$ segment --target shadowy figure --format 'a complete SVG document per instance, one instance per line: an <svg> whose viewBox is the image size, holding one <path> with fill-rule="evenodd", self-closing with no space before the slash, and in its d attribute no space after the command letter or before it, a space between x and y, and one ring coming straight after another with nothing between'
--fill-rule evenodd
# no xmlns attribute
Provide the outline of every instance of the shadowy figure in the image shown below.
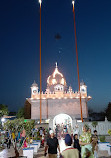
<svg viewBox="0 0 111 158"><path fill-rule="evenodd" d="M77 149L78 149L79 153L79 158L81 158L81 148L79 143L78 134L75 134L74 137L74 143L73 147Z"/></svg>
<svg viewBox="0 0 111 158"><path fill-rule="evenodd" d="M66 149L64 150L63 151L60 156L62 158L79 158L79 153L78 149L76 149L71 146L72 142L72 139L70 135L68 134L66 134L65 139Z"/></svg>

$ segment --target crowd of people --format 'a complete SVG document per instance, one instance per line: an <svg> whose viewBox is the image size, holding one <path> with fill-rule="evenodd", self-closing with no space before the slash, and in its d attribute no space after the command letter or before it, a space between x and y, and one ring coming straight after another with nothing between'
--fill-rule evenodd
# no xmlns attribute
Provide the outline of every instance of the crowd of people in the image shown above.
<svg viewBox="0 0 111 158"><path fill-rule="evenodd" d="M69 133L68 130L67 126L57 126L59 127L54 129L56 130L54 131L50 129L49 132L44 128L42 128L42 127L35 130L34 130L37 134L39 137L41 141L41 146L45 148L44 156L48 156L50 158L57 158L57 153L59 153L59 157L62 158L92 158L96 157L97 158L98 143L98 139L97 132L95 129L93 136L91 133L91 129L86 125L84 125L82 134L80 136L78 133L74 133L74 135L71 134L73 133ZM26 134L25 130L23 129L22 133L18 132L18 135L15 135L14 131L9 135L8 131L5 138L5 143L7 144L7 148L9 149L11 144L11 140L15 141L19 141L20 139L20 143L23 148L26 147L27 147L27 143ZM60 148L59 143L61 139L63 139L65 143L65 149L62 151L60 151ZM34 134L32 130L32 137L34 137Z"/></svg>
<svg viewBox="0 0 111 158"><path fill-rule="evenodd" d="M78 137L78 136L77 132L72 138L72 135L68 134L69 133L65 134L64 142L65 140L65 148L61 153L60 148L58 138L54 136L54 131L52 130L49 131L50 135L46 142L45 149L45 151L44 156L48 156L50 158L57 158L57 151L58 151L60 158L92 158L96 157L97 158L97 149L98 139L97 132L95 129L93 136L91 133L91 129L86 125L84 125L82 134ZM56 130L55 132L56 136L57 136Z"/></svg>
<svg viewBox="0 0 111 158"><path fill-rule="evenodd" d="M6 131L5 130L3 134L2 135L0 131L0 145L4 147L4 148L7 147L7 149L10 149L11 144L16 142L17 143L19 147L26 148L28 146L29 140L31 144L31 141L33 141L33 139L40 139L41 141L41 145L44 146L44 142L46 138L47 140L46 134L47 136L47 133L45 129L41 127L42 128L39 128L32 130L32 134L31 132L29 137L26 136L26 132L24 128L20 133L20 131L16 132L15 131L14 129L12 132Z"/></svg>

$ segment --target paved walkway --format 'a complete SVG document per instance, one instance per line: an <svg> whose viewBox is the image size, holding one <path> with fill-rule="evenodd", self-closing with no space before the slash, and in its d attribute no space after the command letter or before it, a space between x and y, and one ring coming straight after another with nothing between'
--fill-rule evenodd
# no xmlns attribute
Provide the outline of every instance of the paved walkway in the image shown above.
<svg viewBox="0 0 111 158"><path fill-rule="evenodd" d="M0 158L10 158L15 156L15 153L12 145L10 149L7 149L7 148L0 152ZM33 158L45 158L44 155L44 148L39 148L39 150L37 154L33 156L35 157ZM99 151L98 156L98 158L111 158L111 156L108 156L108 155L107 151ZM61 153L63 151L65 147L64 140L60 140L59 143L60 143L60 147ZM20 156L24 155L23 154L22 149L20 152Z"/></svg>
<svg viewBox="0 0 111 158"><path fill-rule="evenodd" d="M44 148L40 148L37 155L34 156L34 158L45 158L44 155Z"/></svg>

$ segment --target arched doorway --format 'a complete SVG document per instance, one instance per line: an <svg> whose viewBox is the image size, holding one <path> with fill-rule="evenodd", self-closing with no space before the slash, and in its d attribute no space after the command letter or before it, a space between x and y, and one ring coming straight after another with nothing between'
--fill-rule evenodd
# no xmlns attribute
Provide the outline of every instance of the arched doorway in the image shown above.
<svg viewBox="0 0 111 158"><path fill-rule="evenodd" d="M72 119L69 115L65 114L59 114L55 116L53 120L53 128L55 132L57 135L57 136L62 137L64 137L64 134L68 133L71 134L72 130Z"/></svg>

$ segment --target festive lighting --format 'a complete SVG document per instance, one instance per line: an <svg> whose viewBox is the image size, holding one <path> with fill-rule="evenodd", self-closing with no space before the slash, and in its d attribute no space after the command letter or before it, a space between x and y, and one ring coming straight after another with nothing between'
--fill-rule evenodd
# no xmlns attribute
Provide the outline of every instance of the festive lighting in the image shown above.
<svg viewBox="0 0 111 158"><path fill-rule="evenodd" d="M64 78L61 79L61 84L63 84L64 86L65 80L64 82Z"/></svg>
<svg viewBox="0 0 111 158"><path fill-rule="evenodd" d="M50 75L47 80L48 85L49 83Z"/></svg>
<svg viewBox="0 0 111 158"><path fill-rule="evenodd" d="M2 118L1 121L4 122L5 122L5 118Z"/></svg>
<svg viewBox="0 0 111 158"><path fill-rule="evenodd" d="M67 123L70 123L72 126L72 120L70 116L66 114L60 114L54 117L54 121L58 124L64 124L67 119Z"/></svg>
<svg viewBox="0 0 111 158"><path fill-rule="evenodd" d="M56 82L57 84L56 79L52 79L52 84L56 84Z"/></svg>
<svg viewBox="0 0 111 158"><path fill-rule="evenodd" d="M52 75L50 75L47 79L47 84L51 85L54 84L52 85L59 84L66 85L66 82L62 74L62 73L59 72L57 65L57 64L56 62L56 66L54 71ZM57 75L57 76L56 77L56 75ZM59 76L60 76L60 77L59 78Z"/></svg>
<svg viewBox="0 0 111 158"><path fill-rule="evenodd" d="M82 120L77 120L77 122L82 122Z"/></svg>
<svg viewBox="0 0 111 158"><path fill-rule="evenodd" d="M54 79L57 73L58 74L62 77L64 76L59 72L57 67L56 66L54 73L53 71L53 75Z"/></svg>

